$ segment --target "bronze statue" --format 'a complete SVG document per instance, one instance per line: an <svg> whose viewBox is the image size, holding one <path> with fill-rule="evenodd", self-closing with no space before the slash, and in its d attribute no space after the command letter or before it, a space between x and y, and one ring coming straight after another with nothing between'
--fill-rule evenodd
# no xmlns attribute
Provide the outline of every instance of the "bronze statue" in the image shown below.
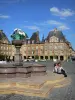
<svg viewBox="0 0 75 100"><path fill-rule="evenodd" d="M15 40L22 40L26 38L27 38L27 34L25 33L20 29L15 29L13 34L11 36L12 39Z"/></svg>

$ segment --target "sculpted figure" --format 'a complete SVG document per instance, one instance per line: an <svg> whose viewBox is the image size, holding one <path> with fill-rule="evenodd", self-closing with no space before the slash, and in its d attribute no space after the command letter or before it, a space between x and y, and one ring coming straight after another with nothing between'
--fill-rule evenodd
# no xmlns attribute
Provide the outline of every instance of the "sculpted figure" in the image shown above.
<svg viewBox="0 0 75 100"><path fill-rule="evenodd" d="M26 38L27 38L27 34L25 33L20 29L15 29L12 35L11 36L12 39L15 40L22 40Z"/></svg>

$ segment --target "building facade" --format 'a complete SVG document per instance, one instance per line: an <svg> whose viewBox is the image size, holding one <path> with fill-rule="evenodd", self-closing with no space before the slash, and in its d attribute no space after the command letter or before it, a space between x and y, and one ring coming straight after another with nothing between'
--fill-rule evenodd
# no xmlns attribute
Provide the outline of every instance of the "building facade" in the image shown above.
<svg viewBox="0 0 75 100"><path fill-rule="evenodd" d="M66 60L71 56L75 54L75 52L72 47L70 43L70 42L67 41L64 36L62 32L56 29L53 30L48 33L47 39L46 37L44 40L44 36L41 42L39 38L39 33L38 31L33 33L30 39L26 39L24 44L22 46L20 50L22 55L23 60L28 58L30 57L34 59L40 59L45 60L43 59L50 60L57 59L62 60ZM1 41L0 44L0 53L4 54L2 55L7 55L9 59L13 59L14 61L14 55L16 51L15 48L15 46L9 43L8 39L4 40L6 39L2 40L0 40Z"/></svg>
<svg viewBox="0 0 75 100"><path fill-rule="evenodd" d="M51 31L50 31L46 39L42 39L44 40L40 42L39 37L39 36L32 35L34 38L31 37L27 42L26 40L26 44L24 44L21 48L21 53L23 57L23 59L27 59L29 57L35 58L36 60L36 58L41 59L54 60L52 59L66 60L71 56L73 51L72 48L71 44L66 40L62 32L56 29L55 29ZM35 38L38 37L38 39ZM36 41L37 40L39 41Z"/></svg>
<svg viewBox="0 0 75 100"><path fill-rule="evenodd" d="M11 59L11 55L12 57L11 53L12 55L12 46L9 41L7 37L3 31L4 30L0 30L0 60L4 60Z"/></svg>

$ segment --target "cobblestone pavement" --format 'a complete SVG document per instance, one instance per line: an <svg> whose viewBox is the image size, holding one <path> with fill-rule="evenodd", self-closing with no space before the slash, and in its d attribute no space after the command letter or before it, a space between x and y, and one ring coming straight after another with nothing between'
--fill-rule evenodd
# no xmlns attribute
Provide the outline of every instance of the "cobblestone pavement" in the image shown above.
<svg viewBox="0 0 75 100"><path fill-rule="evenodd" d="M58 88L54 88L50 93L48 97L48 98L33 97L29 96L18 95L14 94L6 95L0 95L0 100L75 100L75 62L63 62L62 64L67 73L68 77L71 78L72 82L71 80L71 84L64 87ZM53 62L40 62L42 65L42 63L46 65L48 70L52 70L53 68Z"/></svg>

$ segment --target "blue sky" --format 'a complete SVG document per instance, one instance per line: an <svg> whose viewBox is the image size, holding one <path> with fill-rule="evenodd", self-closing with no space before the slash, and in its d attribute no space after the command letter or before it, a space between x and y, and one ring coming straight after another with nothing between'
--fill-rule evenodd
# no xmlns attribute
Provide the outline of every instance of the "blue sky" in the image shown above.
<svg viewBox="0 0 75 100"><path fill-rule="evenodd" d="M31 37L32 33L36 31L39 31L40 39L42 39L43 33L45 38L48 35L49 31L54 29L55 28L59 28L57 29L62 30L63 34L65 35L67 40L71 42L73 48L75 49L75 0L0 0L0 29L2 29L6 34L9 40L11 40L10 36L13 32L15 28L19 28L21 29L28 34L29 37Z"/></svg>

